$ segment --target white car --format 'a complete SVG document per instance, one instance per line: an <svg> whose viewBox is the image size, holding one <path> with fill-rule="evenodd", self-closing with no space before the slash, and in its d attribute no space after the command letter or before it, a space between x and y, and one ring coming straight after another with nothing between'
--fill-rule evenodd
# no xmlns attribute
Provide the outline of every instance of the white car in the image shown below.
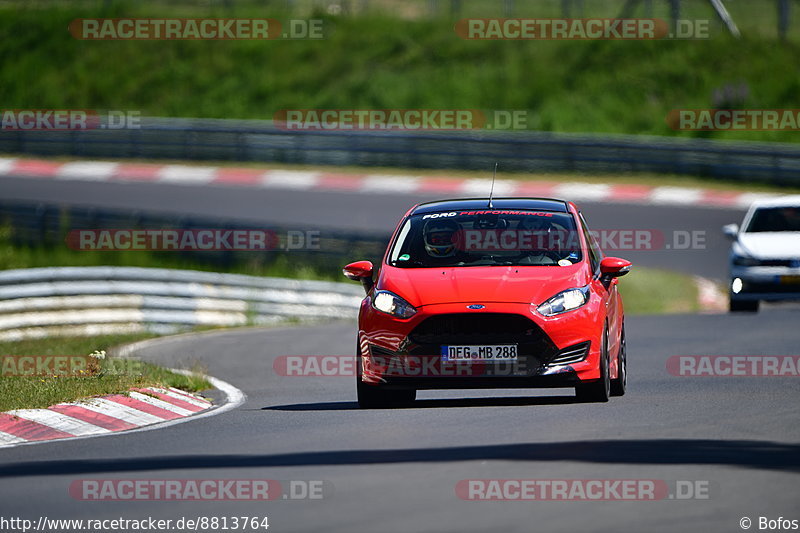
<svg viewBox="0 0 800 533"><path fill-rule="evenodd" d="M800 195L793 195L754 202L749 209L740 228L735 224L725 225L722 230L733 240L729 264L730 279L729 288L730 311L758 311L760 301L800 300Z"/></svg>

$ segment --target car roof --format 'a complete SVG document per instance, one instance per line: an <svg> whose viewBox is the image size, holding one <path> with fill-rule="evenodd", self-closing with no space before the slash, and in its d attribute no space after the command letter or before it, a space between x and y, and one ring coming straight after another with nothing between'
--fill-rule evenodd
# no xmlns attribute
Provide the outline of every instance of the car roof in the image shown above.
<svg viewBox="0 0 800 533"><path fill-rule="evenodd" d="M782 196L772 197L754 201L751 206L751 209L763 207L800 207L800 195L788 195Z"/></svg>
<svg viewBox="0 0 800 533"><path fill-rule="evenodd" d="M548 211L568 213L569 209L565 201L551 198L505 198L492 198L492 210L510 210L514 209L525 210ZM454 210L483 210L488 209L489 198L468 198L464 199L447 199L419 204L412 212L412 214L420 214Z"/></svg>

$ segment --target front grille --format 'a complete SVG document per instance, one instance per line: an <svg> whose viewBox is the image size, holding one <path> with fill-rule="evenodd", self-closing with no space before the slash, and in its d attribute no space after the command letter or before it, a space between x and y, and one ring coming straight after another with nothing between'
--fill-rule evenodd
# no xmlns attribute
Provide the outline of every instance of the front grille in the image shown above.
<svg viewBox="0 0 800 533"><path fill-rule="evenodd" d="M428 318L415 328L409 336L412 342L419 344L492 344L513 343L524 344L529 343L533 340L539 340L544 334L540 328L532 321L520 315L512 314L488 313L465 313L459 314L436 315Z"/></svg>
<svg viewBox="0 0 800 533"><path fill-rule="evenodd" d="M573 364L585 360L589 352L590 342L584 342L561 350L549 364L552 365L564 365Z"/></svg>
<svg viewBox="0 0 800 533"><path fill-rule="evenodd" d="M762 259L758 261L758 265L761 266L786 267L795 267L797 260L789 259Z"/></svg>
<svg viewBox="0 0 800 533"><path fill-rule="evenodd" d="M531 320L521 315L498 313L456 313L429 317L416 327L409 335L408 351L412 354L438 354L442 345L481 345L518 344L518 355L534 357L538 364L547 363L554 357L558 350L544 331Z"/></svg>

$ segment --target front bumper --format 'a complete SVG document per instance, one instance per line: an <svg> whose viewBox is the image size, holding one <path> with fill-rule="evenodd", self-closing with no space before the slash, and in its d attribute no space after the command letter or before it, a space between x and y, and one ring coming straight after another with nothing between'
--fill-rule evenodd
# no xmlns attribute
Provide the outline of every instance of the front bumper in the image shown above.
<svg viewBox="0 0 800 533"><path fill-rule="evenodd" d="M738 301L753 301L758 300L771 301L795 300L800 299L800 268L778 267L742 267L732 266L730 270L729 293L731 300ZM738 292L734 291L734 283L738 278L741 282L741 287Z"/></svg>
<svg viewBox="0 0 800 533"><path fill-rule="evenodd" d="M465 303L422 306L411 319L398 319L374 310L366 299L362 307L359 338L359 366L362 381L391 388L437 389L569 387L599 379L599 347L604 316L597 301L591 301L581 308L555 317L544 317L534 312L529 304L488 303L479 311L468 311ZM519 347L516 362L450 362L441 360L441 345L463 345L515 344Z"/></svg>
<svg viewBox="0 0 800 533"><path fill-rule="evenodd" d="M562 367L558 374L544 375L525 377L422 377L392 377L384 376L379 382L373 381L372 383L390 390L401 390L410 389L421 390L472 389L540 388L555 388L574 387L586 382L578 378L577 373L569 367Z"/></svg>

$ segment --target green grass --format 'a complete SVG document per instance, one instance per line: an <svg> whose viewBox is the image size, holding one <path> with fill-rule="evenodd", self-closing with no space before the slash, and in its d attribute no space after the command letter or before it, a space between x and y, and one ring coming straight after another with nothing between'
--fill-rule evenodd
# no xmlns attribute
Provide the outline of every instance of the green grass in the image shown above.
<svg viewBox="0 0 800 533"><path fill-rule="evenodd" d="M658 269L634 267L629 274L620 279L618 287L623 298L626 315L645 314L681 313L690 313L699 311L698 296L698 290L692 278L687 275Z"/></svg>
<svg viewBox="0 0 800 533"><path fill-rule="evenodd" d="M150 386L173 387L189 391L198 391L213 388L205 378L178 374L147 362L139 362L134 365L107 355L98 368L81 376L0 376L0 411L25 408L44 408L57 403L117 393L124 393L133 387L146 387ZM37 339L9 342L0 342L0 356L17 355L49 356L54 355L86 355L97 350L106 350L114 346L154 336L140 333L139 335L114 335L87 337ZM196 366L195 371L203 370Z"/></svg>
<svg viewBox="0 0 800 533"><path fill-rule="evenodd" d="M4 66L0 97L4 108L67 108L140 110L144 115L268 119L278 110L301 108L376 108L517 109L529 111L529 128L548 131L677 135L664 121L670 109L711 107L794 108L800 85L798 70L797 13L788 42L778 42L774 30L775 3L765 0L729 3L745 34L740 41L729 37L713 23L713 39L684 41L466 41L454 35L454 16L424 17L424 2L414 2L414 9L403 9L402 4L381 2L369 12L349 17L321 14L331 35L323 41L78 41L66 29L70 20L83 17L231 16L288 18L290 14L257 2L208 3L203 6L149 2L37 3L4 3L0 9L0 59ZM682 136L798 142L797 132L686 132ZM466 3L462 16L503 16L501 2ZM521 16L559 16L559 2L548 2L537 7L519 7ZM715 18L705 2L685 2L684 17ZM583 16L614 16L616 10L588 1ZM745 95L721 103L714 93L742 85ZM654 2L660 17L667 2Z"/></svg>

